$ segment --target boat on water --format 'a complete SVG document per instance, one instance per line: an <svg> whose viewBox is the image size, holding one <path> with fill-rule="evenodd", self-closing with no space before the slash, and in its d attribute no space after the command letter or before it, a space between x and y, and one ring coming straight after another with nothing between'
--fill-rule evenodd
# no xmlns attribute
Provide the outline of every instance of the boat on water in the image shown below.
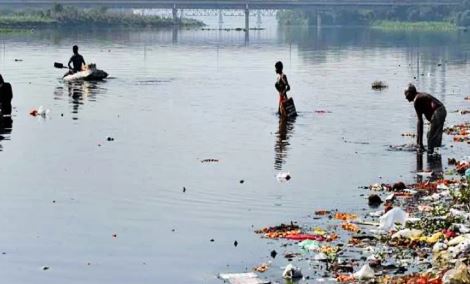
<svg viewBox="0 0 470 284"><path fill-rule="evenodd" d="M102 70L97 69L95 64L87 64L84 68L84 70L78 72L72 73L68 72L64 75L63 80L66 81L84 80L87 81L95 81L102 80L108 77L108 73Z"/></svg>

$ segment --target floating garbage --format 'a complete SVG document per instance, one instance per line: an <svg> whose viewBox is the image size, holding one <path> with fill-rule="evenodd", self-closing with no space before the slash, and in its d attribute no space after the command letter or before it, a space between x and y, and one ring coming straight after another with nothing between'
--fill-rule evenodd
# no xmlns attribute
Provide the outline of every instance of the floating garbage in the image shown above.
<svg viewBox="0 0 470 284"><path fill-rule="evenodd" d="M388 148L389 151L397 151L412 152L416 152L417 150L417 148L415 144L402 144L398 145L389 145Z"/></svg>
<svg viewBox="0 0 470 284"><path fill-rule="evenodd" d="M298 279L303 277L303 275L300 269L296 267L295 268L292 264L288 264L285 269L282 275L284 279Z"/></svg>
<svg viewBox="0 0 470 284"><path fill-rule="evenodd" d="M346 213L339 212L335 214L335 219L341 220L344 221L354 220L357 219L357 215L356 214Z"/></svg>
<svg viewBox="0 0 470 284"><path fill-rule="evenodd" d="M320 244L318 241L312 240L303 240L297 245L300 247L306 250L313 251L319 251L320 249Z"/></svg>
<svg viewBox="0 0 470 284"><path fill-rule="evenodd" d="M373 194L368 197L368 205L372 207L376 207L380 206L381 202L382 204L383 202L379 195L375 194Z"/></svg>
<svg viewBox="0 0 470 284"><path fill-rule="evenodd" d="M372 83L372 85L371 85L373 90L382 90L389 87L388 86L384 81L381 81L377 80Z"/></svg>
<svg viewBox="0 0 470 284"><path fill-rule="evenodd" d="M45 117L49 115L50 111L50 110L42 106L41 106L37 109L32 109L29 114L32 116L40 116Z"/></svg>
<svg viewBox="0 0 470 284"><path fill-rule="evenodd" d="M263 263L253 268L254 271L262 273L267 272L265 271L269 270L270 266L268 263Z"/></svg>
<svg viewBox="0 0 470 284"><path fill-rule="evenodd" d="M463 263L461 263L455 268L450 270L445 273L442 279L442 283L445 284L470 284L470 275L468 267Z"/></svg>
<svg viewBox="0 0 470 284"><path fill-rule="evenodd" d="M217 159L204 159L200 161L202 162L200 163L216 163L220 161Z"/></svg>
<svg viewBox="0 0 470 284"><path fill-rule="evenodd" d="M401 134L401 136L406 137L412 137L412 138L416 137L416 134L411 132L405 132Z"/></svg>
<svg viewBox="0 0 470 284"><path fill-rule="evenodd" d="M383 230L388 232L389 231L395 228L395 225L398 224L404 225L405 222L408 217L408 213L407 213L400 208L393 208L385 214L379 218L380 222L379 229Z"/></svg>
<svg viewBox="0 0 470 284"><path fill-rule="evenodd" d="M267 281L265 280L259 279L257 274L252 272L248 272L250 273L225 273L219 274L219 278L220 278L227 281L232 284L267 284L271 283L271 281Z"/></svg>
<svg viewBox="0 0 470 284"><path fill-rule="evenodd" d="M374 270L367 264L365 264L360 270L353 274L354 279L359 280L369 280L374 278L375 276Z"/></svg>
<svg viewBox="0 0 470 284"><path fill-rule="evenodd" d="M352 212L343 212L330 208L319 209L307 216L304 224L294 223L265 228L256 232L270 239L268 242L279 242L278 251L290 261L294 262L287 270L295 268L301 261L313 269L303 269L305 280L332 279L342 283L427 284L458 283L470 283L470 272L468 266L470 251L470 167L470 157L465 157L460 160L452 158L448 160L449 167L444 176L437 176L430 172L417 171L418 181L388 183L382 182L360 187L365 202L378 203L378 207L371 210L365 206ZM446 127L446 133L454 136L465 135L465 141L470 142L470 122ZM405 144L388 147L398 151L417 151L414 144Z"/></svg>
<svg viewBox="0 0 470 284"><path fill-rule="evenodd" d="M289 172L282 172L278 173L276 177L279 183L280 182L286 182L290 180L291 178L291 176Z"/></svg>

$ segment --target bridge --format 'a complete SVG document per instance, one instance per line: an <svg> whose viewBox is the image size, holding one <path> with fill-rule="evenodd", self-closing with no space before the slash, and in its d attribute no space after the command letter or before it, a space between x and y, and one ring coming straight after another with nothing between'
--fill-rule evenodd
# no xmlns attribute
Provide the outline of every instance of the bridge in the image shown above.
<svg viewBox="0 0 470 284"><path fill-rule="evenodd" d="M265 10L288 9L329 8L342 7L366 7L370 8L379 7L406 6L456 6L461 4L463 0L195 0L191 1L187 0L0 0L0 7L50 7L55 4L61 4L65 6L92 7L129 8L181 9L247 9L261 9Z"/></svg>
<svg viewBox="0 0 470 284"><path fill-rule="evenodd" d="M113 8L144 9L171 9L175 24L179 23L178 14L178 10L191 9L214 9L219 10L219 22L222 23L222 15L221 11L224 9L239 9L244 11L245 17L245 30L246 37L248 40L249 26L250 10L277 10L288 9L292 10L301 9L312 9L317 11L317 27L321 27L321 10L339 8L388 8L400 6L405 7L455 7L461 5L464 0L0 0L0 8L49 8L56 4L60 4L64 6L73 6L87 8L98 8L102 7Z"/></svg>

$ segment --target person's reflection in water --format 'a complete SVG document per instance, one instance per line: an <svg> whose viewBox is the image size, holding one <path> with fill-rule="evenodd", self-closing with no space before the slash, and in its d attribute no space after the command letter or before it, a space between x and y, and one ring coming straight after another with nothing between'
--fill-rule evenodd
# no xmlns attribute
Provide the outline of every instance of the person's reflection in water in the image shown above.
<svg viewBox="0 0 470 284"><path fill-rule="evenodd" d="M418 151L416 153L416 172L422 172L423 170L423 153ZM423 180L422 176L418 175L417 176L417 182L422 182Z"/></svg>
<svg viewBox="0 0 470 284"><path fill-rule="evenodd" d="M443 172L442 159L441 155L428 155L427 158L428 169L431 171L432 171L432 179L439 179L443 178Z"/></svg>
<svg viewBox="0 0 470 284"><path fill-rule="evenodd" d="M279 128L276 134L275 153L274 168L277 170L281 170L287 156L287 151L289 147L290 143L289 144L289 139L292 135L293 130L294 128L295 118L290 118L290 119L283 117L279 117Z"/></svg>
<svg viewBox="0 0 470 284"><path fill-rule="evenodd" d="M442 159L441 155L431 155L427 156L427 167L424 171L430 171L432 172L431 176L431 180L434 180L439 179L443 177L443 172ZM423 153L421 153L417 152L417 156L416 169L417 172L423 172L423 157ZM418 174L417 178L417 182L422 182L424 181L422 176Z"/></svg>
<svg viewBox="0 0 470 284"><path fill-rule="evenodd" d="M0 141L6 140L10 140L10 135L12 131L13 123L11 116L2 116L4 117L0 117ZM3 151L3 147L0 143L0 151Z"/></svg>
<svg viewBox="0 0 470 284"><path fill-rule="evenodd" d="M93 82L83 81L74 81L72 82L66 82L65 85L66 91L70 100L72 107L72 114L74 114L73 120L78 120L78 114L80 106L83 105L85 100L92 101L96 101L96 94L99 89L97 83ZM64 88L60 87L57 87L54 93L56 99L62 99L64 92Z"/></svg>

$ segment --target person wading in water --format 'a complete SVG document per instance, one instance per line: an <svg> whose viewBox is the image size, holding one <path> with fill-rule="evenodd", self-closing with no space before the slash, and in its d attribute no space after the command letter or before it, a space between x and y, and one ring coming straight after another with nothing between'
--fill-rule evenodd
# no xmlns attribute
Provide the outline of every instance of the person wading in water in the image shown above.
<svg viewBox="0 0 470 284"><path fill-rule="evenodd" d="M11 83L4 82L4 78L0 75L0 117L3 115L11 115L12 109L12 107L11 102L13 97L12 88L10 84Z"/></svg>
<svg viewBox="0 0 470 284"><path fill-rule="evenodd" d="M417 92L416 87L412 84L410 84L405 91L405 96L408 101L413 102L418 121L417 124L417 143L418 151L421 152L425 150L423 143L423 115L431 124L430 129L427 135L428 146L428 155L434 154L434 147L442 147L442 138L443 128L447 113L443 103L428 93L421 92Z"/></svg>
<svg viewBox="0 0 470 284"><path fill-rule="evenodd" d="M275 87L276 89L279 93L279 99L278 114L282 116L286 116L286 112L284 108L284 104L287 100L287 92L290 91L290 86L288 82L287 77L283 72L283 65L281 61L278 61L275 65L275 71L278 75L277 82L276 80Z"/></svg>

